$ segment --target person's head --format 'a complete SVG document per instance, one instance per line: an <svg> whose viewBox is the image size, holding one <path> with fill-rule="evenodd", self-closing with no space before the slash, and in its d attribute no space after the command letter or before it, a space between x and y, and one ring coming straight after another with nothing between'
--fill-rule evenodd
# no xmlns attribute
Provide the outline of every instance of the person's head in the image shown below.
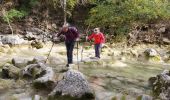
<svg viewBox="0 0 170 100"><path fill-rule="evenodd" d="M98 28L96 28L92 31L94 31L94 33L100 33L100 29Z"/></svg>
<svg viewBox="0 0 170 100"><path fill-rule="evenodd" d="M62 28L63 33L64 32L67 32L69 27L69 24L64 24Z"/></svg>

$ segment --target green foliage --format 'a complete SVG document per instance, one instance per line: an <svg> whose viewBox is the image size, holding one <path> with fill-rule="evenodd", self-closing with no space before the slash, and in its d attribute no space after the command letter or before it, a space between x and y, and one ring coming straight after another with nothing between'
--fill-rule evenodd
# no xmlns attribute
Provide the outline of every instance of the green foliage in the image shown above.
<svg viewBox="0 0 170 100"><path fill-rule="evenodd" d="M39 3L38 0L30 0L29 4L30 6L34 6L38 4Z"/></svg>
<svg viewBox="0 0 170 100"><path fill-rule="evenodd" d="M27 15L28 14L24 11L19 11L15 9L10 9L12 10L7 11L5 15L4 14L3 19L5 22L9 22L7 21L11 22L15 20L16 19L20 19Z"/></svg>
<svg viewBox="0 0 170 100"><path fill-rule="evenodd" d="M128 33L129 30L127 29L130 29L132 24L136 22L143 23L148 23L152 21L163 19L169 19L170 17L170 2L167 0L103 0L96 3L97 4L96 7L95 7L91 9L89 18L86 21L87 24L89 25L89 24L94 27L99 27L108 28L111 30L109 31L113 33L116 35ZM114 33L113 31L114 29Z"/></svg>

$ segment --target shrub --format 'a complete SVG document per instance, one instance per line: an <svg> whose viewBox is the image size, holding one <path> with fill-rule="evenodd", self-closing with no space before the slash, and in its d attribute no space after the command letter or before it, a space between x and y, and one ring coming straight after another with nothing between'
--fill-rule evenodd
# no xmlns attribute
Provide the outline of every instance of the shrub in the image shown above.
<svg viewBox="0 0 170 100"><path fill-rule="evenodd" d="M27 15L27 12L23 11L19 11L15 9L10 9L12 10L7 11L5 15L4 14L3 19L5 22L9 22L7 21L11 22L15 20L16 19L20 19Z"/></svg>
<svg viewBox="0 0 170 100"><path fill-rule="evenodd" d="M122 35L123 36L127 34L133 23L149 23L149 22L158 20L163 19L169 19L170 17L170 2L167 0L103 0L99 2L98 2L95 7L91 9L89 18L86 20L86 24L90 25L94 27L101 27L106 29L109 28L110 32L112 32L115 36Z"/></svg>

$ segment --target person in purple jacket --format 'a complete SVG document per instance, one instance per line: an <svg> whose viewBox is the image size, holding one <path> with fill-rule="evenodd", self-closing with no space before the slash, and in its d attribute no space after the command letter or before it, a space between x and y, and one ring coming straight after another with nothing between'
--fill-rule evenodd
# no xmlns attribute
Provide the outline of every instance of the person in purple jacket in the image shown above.
<svg viewBox="0 0 170 100"><path fill-rule="evenodd" d="M67 65L65 66L69 67L70 66L68 65L73 63L73 52L74 46L76 41L78 41L79 35L79 33L76 28L72 27L68 27L70 26L67 24L65 24L65 26L64 24L60 33L58 33L57 37L59 37L62 33L65 37L65 42L67 53Z"/></svg>

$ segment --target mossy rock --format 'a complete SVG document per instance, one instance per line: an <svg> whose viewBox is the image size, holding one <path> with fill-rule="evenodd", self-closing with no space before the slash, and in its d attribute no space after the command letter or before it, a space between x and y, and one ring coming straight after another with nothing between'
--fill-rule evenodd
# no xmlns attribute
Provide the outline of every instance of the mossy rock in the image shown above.
<svg viewBox="0 0 170 100"><path fill-rule="evenodd" d="M153 57L149 57L149 61L154 62L160 62L161 61L161 57L159 56L151 56Z"/></svg>
<svg viewBox="0 0 170 100"><path fill-rule="evenodd" d="M5 78L9 78L18 79L20 75L20 71L22 71L20 69L12 65L7 63L7 64L4 65L2 71L2 77Z"/></svg>
<svg viewBox="0 0 170 100"><path fill-rule="evenodd" d="M37 49L39 49L43 48L43 43L39 41L33 41L31 44L31 46Z"/></svg>

